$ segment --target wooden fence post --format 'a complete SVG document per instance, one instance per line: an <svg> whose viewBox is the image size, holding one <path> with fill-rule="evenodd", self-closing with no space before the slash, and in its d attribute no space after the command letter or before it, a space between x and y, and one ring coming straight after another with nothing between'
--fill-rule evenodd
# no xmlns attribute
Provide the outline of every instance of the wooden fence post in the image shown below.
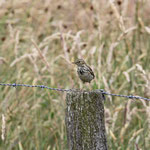
<svg viewBox="0 0 150 150"><path fill-rule="evenodd" d="M69 150L107 150L108 148L106 138L105 128L104 113L104 107L103 105L104 97L99 90L94 90L96 91L72 91L67 93L66 100L67 107L66 110L66 122L67 138Z"/></svg>

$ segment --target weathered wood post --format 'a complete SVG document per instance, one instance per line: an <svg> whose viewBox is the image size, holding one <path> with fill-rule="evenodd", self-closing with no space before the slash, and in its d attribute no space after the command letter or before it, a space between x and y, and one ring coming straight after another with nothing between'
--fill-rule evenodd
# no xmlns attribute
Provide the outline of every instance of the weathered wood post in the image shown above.
<svg viewBox="0 0 150 150"><path fill-rule="evenodd" d="M66 123L67 137L69 150L106 150L108 149L107 145L105 129L104 112L104 107L103 105L104 97L99 90L94 90L96 91L72 91L67 93L66 100L67 107L66 110Z"/></svg>

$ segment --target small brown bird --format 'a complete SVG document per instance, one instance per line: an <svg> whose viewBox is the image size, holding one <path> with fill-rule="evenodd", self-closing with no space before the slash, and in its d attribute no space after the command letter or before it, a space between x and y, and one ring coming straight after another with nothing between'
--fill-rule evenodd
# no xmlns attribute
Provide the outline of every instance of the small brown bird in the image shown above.
<svg viewBox="0 0 150 150"><path fill-rule="evenodd" d="M90 83L92 79L93 80L95 77L95 76L91 68L87 65L83 59L78 59L74 62L72 63L77 65L77 72L79 77L82 81L83 83L88 82Z"/></svg>

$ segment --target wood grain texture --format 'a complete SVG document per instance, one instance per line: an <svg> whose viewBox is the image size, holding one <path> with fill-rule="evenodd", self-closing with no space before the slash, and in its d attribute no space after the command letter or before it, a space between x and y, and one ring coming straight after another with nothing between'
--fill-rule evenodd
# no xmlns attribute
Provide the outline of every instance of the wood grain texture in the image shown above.
<svg viewBox="0 0 150 150"><path fill-rule="evenodd" d="M72 91L67 93L66 100L67 105L66 112L66 123L67 137L69 150L108 150L107 145L105 129L104 112L104 108L103 104L104 98L100 91L96 90L94 91Z"/></svg>

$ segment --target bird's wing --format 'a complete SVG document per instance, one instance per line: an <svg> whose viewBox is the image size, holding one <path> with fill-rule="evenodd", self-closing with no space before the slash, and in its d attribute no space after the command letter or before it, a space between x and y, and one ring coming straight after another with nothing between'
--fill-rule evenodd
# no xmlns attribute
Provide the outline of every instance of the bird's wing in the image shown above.
<svg viewBox="0 0 150 150"><path fill-rule="evenodd" d="M93 76L93 79L95 77L94 73L90 67L86 65L88 67L84 67L85 72L89 71Z"/></svg>

